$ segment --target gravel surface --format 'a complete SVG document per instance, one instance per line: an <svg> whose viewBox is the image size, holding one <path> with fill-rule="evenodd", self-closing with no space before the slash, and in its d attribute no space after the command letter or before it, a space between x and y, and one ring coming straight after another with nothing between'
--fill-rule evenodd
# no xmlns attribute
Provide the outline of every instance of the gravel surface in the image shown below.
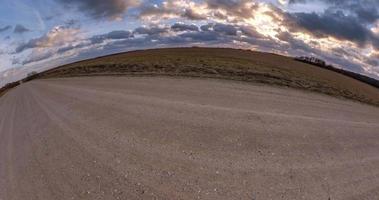
<svg viewBox="0 0 379 200"><path fill-rule="evenodd" d="M229 81L181 78L147 77L88 77L80 78L53 79L32 81L15 88L0 98L0 200L51 200L80 199L96 200L129 199L209 199L224 200L236 199L259 200L275 199L336 200L368 200L379 199L379 108L318 94L288 89Z"/></svg>

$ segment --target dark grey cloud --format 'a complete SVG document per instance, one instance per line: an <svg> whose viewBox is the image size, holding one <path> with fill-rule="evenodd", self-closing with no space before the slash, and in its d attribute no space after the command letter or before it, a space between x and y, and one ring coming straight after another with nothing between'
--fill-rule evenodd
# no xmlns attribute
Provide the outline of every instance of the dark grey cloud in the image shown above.
<svg viewBox="0 0 379 200"><path fill-rule="evenodd" d="M237 35L237 28L235 26L227 24L222 24L218 23L214 25L213 28L214 31L220 33L227 35L233 35L233 36Z"/></svg>
<svg viewBox="0 0 379 200"><path fill-rule="evenodd" d="M360 20L361 22L372 23L379 19L379 11L378 7L374 7L358 4L360 5L353 6L350 8Z"/></svg>
<svg viewBox="0 0 379 200"><path fill-rule="evenodd" d="M42 54L34 55L29 56L29 57L22 61L23 66L24 65L36 62L45 60L53 56L54 56L55 53L51 51L47 52Z"/></svg>
<svg viewBox="0 0 379 200"><path fill-rule="evenodd" d="M191 44L199 44L197 43L209 45L222 44L231 44L233 40L239 40L238 33L239 27L231 25L224 24L218 23L210 23L200 27L200 30L194 31L188 30L183 33L173 36L164 37L160 38L162 43L171 45L184 44L190 45ZM195 30L195 28L192 29Z"/></svg>
<svg viewBox="0 0 379 200"><path fill-rule="evenodd" d="M349 5L357 3L371 5L379 5L379 2L376 0L289 0L289 2L290 4L301 3L317 2L323 2L332 5Z"/></svg>
<svg viewBox="0 0 379 200"><path fill-rule="evenodd" d="M80 28L80 21L75 19L69 19L71 20L66 20L64 23L64 27L69 28Z"/></svg>
<svg viewBox="0 0 379 200"><path fill-rule="evenodd" d="M309 46L309 45L305 43L301 40L295 39L290 33L286 32L282 32L276 37L282 41L284 41L288 43L288 46L285 47L288 49L292 49L290 50L295 51L308 52L308 54L314 52L314 49Z"/></svg>
<svg viewBox="0 0 379 200"><path fill-rule="evenodd" d="M21 34L26 32L30 32L30 29L27 28L22 25L18 24L14 27L14 28L13 32L17 34Z"/></svg>
<svg viewBox="0 0 379 200"><path fill-rule="evenodd" d="M104 51L108 53L114 53L127 50L134 49L138 49L152 47L162 47L185 46L189 46L203 44L208 45L229 44L237 37L216 32L212 30L206 31L198 31L189 31L181 32L175 35L169 34L144 34L143 37L135 37L124 40L120 40L114 41L108 43L103 46L101 51L92 48L88 48L91 49L85 53L86 55L91 54L99 53L104 53ZM89 51L93 51L93 53L89 53ZM144 29L147 27L143 27Z"/></svg>
<svg viewBox="0 0 379 200"><path fill-rule="evenodd" d="M175 24L171 26L171 29L174 31L199 31L199 27L195 25L192 24L188 25L190 24L176 23Z"/></svg>
<svg viewBox="0 0 379 200"><path fill-rule="evenodd" d="M190 42L203 42L218 41L221 39L220 35L213 32L207 31L206 32L202 31L203 32L189 32L181 34L174 38L171 38L172 41L176 40Z"/></svg>
<svg viewBox="0 0 379 200"><path fill-rule="evenodd" d="M110 19L115 19L121 17L123 17L124 13L132 6L136 5L139 2L136 0L56 0L61 3L67 7L72 7L77 9L78 11L87 13L90 16L96 19L103 19L101 18Z"/></svg>
<svg viewBox="0 0 379 200"><path fill-rule="evenodd" d="M366 58L365 61L366 63L372 66L378 67L379 65L379 60L374 58Z"/></svg>
<svg viewBox="0 0 379 200"><path fill-rule="evenodd" d="M151 27L139 27L135 29L133 33L137 34L148 35L157 35L161 34L166 33L169 31L169 28L165 27L161 27L153 26Z"/></svg>
<svg viewBox="0 0 379 200"><path fill-rule="evenodd" d="M343 10L337 9L328 9L321 13L288 13L282 12L281 15L286 19L284 25L288 27L291 32L305 32L318 38L334 37L339 40L352 42L356 44L361 48L367 47L367 45L372 45L375 49L379 50L379 36L373 33L370 28L375 24L368 24L367 18L364 20L356 15Z"/></svg>
<svg viewBox="0 0 379 200"><path fill-rule="evenodd" d="M0 28L0 33L8 30L12 28L12 26L8 25L7 26L1 27Z"/></svg>
<svg viewBox="0 0 379 200"><path fill-rule="evenodd" d="M249 26L241 26L240 29L241 33L249 37L260 38L262 37L262 34L261 34L254 29L256 28Z"/></svg>
<svg viewBox="0 0 379 200"><path fill-rule="evenodd" d="M329 10L334 10L334 11L338 10L346 12L346 13L355 17L362 23L372 23L379 19L379 1L375 0L290 0L289 3L292 4L305 4L311 2L323 2L329 5Z"/></svg>
<svg viewBox="0 0 379 200"><path fill-rule="evenodd" d="M41 37L32 39L31 38L28 42L24 43L21 44L16 47L15 52L16 53L20 53L28 49L30 49L35 48L39 46L38 44L45 40L47 38L44 36Z"/></svg>
<svg viewBox="0 0 379 200"><path fill-rule="evenodd" d="M107 39L124 39L132 37L133 35L130 31L118 30L119 31L115 31L109 32L106 36Z"/></svg>
<svg viewBox="0 0 379 200"><path fill-rule="evenodd" d="M121 50L129 47L140 48L147 46L158 46L162 45L165 46L186 45L202 43L207 44L216 44L220 43L225 44L230 43L234 40L238 39L238 33L239 27L236 26L218 23L211 23L204 25L200 30L198 26L192 24L176 23L170 27L146 26L136 28L131 34L134 35L130 37L129 32L121 37L116 37L122 32L112 32L108 34L100 35L90 38L89 43L84 45L89 47L96 44L103 42L104 38L121 39L123 40L112 40L103 44L102 49L106 49L112 53L112 48ZM75 47L77 46L66 46L58 51L63 52L74 49L81 48L84 46ZM135 35L139 35L138 37L134 37ZM115 35L112 37L109 35Z"/></svg>
<svg viewBox="0 0 379 200"><path fill-rule="evenodd" d="M133 37L133 33L129 31L119 30L115 30L117 31L108 32L110 33L100 35L96 35L90 38L91 43L101 43L105 40L109 40L126 39L132 37Z"/></svg>
<svg viewBox="0 0 379 200"><path fill-rule="evenodd" d="M310 33L317 37L325 37L332 36L341 40L347 40L355 42L361 45L365 43L369 40L371 36L371 32L355 18L350 16L346 16L343 12L338 11L336 12L326 12L322 14L312 13L296 13L292 14L292 18L293 22L297 25L297 28L302 28L306 30Z"/></svg>
<svg viewBox="0 0 379 200"><path fill-rule="evenodd" d="M59 48L57 51L58 54L61 54L74 49L79 49L88 45L85 44L83 43L76 45L69 45L65 47Z"/></svg>
<svg viewBox="0 0 379 200"><path fill-rule="evenodd" d="M223 34L228 35L233 35L233 36L237 35L237 31L238 31L236 27L232 25L227 24L215 23L211 23L201 26L201 30L204 31L214 31L214 32Z"/></svg>
<svg viewBox="0 0 379 200"><path fill-rule="evenodd" d="M361 48L365 48L368 44L372 46L377 50L379 50L379 37L376 33L372 32L371 28L376 26L376 23L379 19L379 1L375 0L295 0L291 0L289 4L301 4L323 2L327 7L325 11L321 13L282 13L286 20L286 26L290 27L292 32L300 32L305 31L318 38L325 37L333 37L345 41L350 41L356 44Z"/></svg>
<svg viewBox="0 0 379 200"><path fill-rule="evenodd" d="M163 46L181 45L197 43L204 43L208 44L221 42L222 43L226 43L231 41L237 37L237 32L238 28L231 25L221 24L217 24L211 23L204 26L200 30L198 26L190 24L177 23L169 27L145 26L136 28L133 32L133 34L139 35L142 37L130 37L123 40L119 40L111 41L105 44L104 48L111 50L112 48L119 49L130 47L139 47L148 46L165 45ZM91 40L91 44L96 44L99 40ZM204 28L207 26L208 28Z"/></svg>

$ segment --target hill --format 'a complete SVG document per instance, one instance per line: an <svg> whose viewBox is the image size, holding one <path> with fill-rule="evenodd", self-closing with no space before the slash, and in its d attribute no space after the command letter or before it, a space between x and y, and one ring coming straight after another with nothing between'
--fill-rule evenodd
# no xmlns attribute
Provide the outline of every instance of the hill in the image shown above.
<svg viewBox="0 0 379 200"><path fill-rule="evenodd" d="M342 74L350 77L368 84L373 86L377 88L379 88L379 80L360 74L349 71L339 68L337 68L332 65L330 65L326 64L326 62L320 59L312 57L296 57L295 60L313 65L323 68Z"/></svg>
<svg viewBox="0 0 379 200"><path fill-rule="evenodd" d="M219 48L176 48L143 50L117 54L74 63L52 69L37 75L38 78L50 78L80 76L111 75L152 75L183 76L217 78L244 81L282 86L317 92L337 97L341 97L375 105L379 105L379 90L373 86L340 73L296 60L292 58L268 53L256 52L248 50L229 49Z"/></svg>

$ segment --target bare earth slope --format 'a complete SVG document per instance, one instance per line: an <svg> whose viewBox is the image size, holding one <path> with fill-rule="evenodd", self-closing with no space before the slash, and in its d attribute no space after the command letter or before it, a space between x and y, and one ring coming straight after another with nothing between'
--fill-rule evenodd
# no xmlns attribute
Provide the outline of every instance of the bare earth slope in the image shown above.
<svg viewBox="0 0 379 200"><path fill-rule="evenodd" d="M22 85L5 94L0 101L0 200L103 199L250 199L363 200L379 199L379 109L368 105L340 100L327 96L287 89L253 85L229 81L192 79L127 77L89 77L85 78L50 79L33 81Z"/></svg>
<svg viewBox="0 0 379 200"><path fill-rule="evenodd" d="M130 52L88 60L60 67L46 72L42 74L42 78L66 77L79 76L106 75L159 75L182 76L210 77L215 78L238 80L283 86L322 93L338 97L342 97L379 106L379 89L354 79L338 73L318 67L300 62L288 57L273 54L233 49L211 48L176 48L172 49L156 49Z"/></svg>

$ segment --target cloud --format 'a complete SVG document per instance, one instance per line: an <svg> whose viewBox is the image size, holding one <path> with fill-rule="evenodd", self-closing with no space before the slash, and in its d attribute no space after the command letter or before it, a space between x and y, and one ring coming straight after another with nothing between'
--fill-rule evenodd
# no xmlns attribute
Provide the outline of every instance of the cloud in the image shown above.
<svg viewBox="0 0 379 200"><path fill-rule="evenodd" d="M88 43L82 42L84 43L74 44L76 45L71 44L67 46L59 48L56 52L58 54L62 54L69 51L79 49L85 47L86 47L90 44Z"/></svg>
<svg viewBox="0 0 379 200"><path fill-rule="evenodd" d="M19 63L26 64L30 64L36 62L47 60L53 57L63 57L67 53L70 55L80 54L87 49L96 49L99 47L104 48L108 44L112 44L118 41L123 41L128 40L133 38L133 33L130 31L119 30L110 32L105 34L95 35L89 38L85 39L77 37L77 29L73 29L66 27L57 27L57 29L52 31L48 34L42 37L32 40L27 43L20 45L18 51L28 49L32 49L31 54L24 60ZM66 40L67 36L71 36L70 38L77 38L72 40ZM54 36L52 34L58 34Z"/></svg>
<svg viewBox="0 0 379 200"><path fill-rule="evenodd" d="M45 60L53 56L54 56L54 52L52 51L46 51L48 52L40 53L36 53L29 55L29 57L22 61L23 66L24 65L40 61Z"/></svg>
<svg viewBox="0 0 379 200"><path fill-rule="evenodd" d="M67 20L64 22L64 26L67 28L80 28L80 21L76 19L71 19Z"/></svg>
<svg viewBox="0 0 379 200"><path fill-rule="evenodd" d="M215 23L211 23L201 26L201 30L204 31L213 31L217 33L234 36L238 35L237 34L237 28L235 26L227 24Z"/></svg>
<svg viewBox="0 0 379 200"><path fill-rule="evenodd" d="M237 20L241 18L245 19L253 17L255 11L258 7L258 3L253 0L205 0L201 1L181 0L166 0L159 4L152 3L148 3L144 4L140 7L139 18L148 21L160 22L163 19L168 19L181 18L191 20L199 21L204 20L221 19L225 20L229 17L233 20Z"/></svg>
<svg viewBox="0 0 379 200"><path fill-rule="evenodd" d="M45 60L50 62L52 57L61 58L74 55L67 60L76 60L73 58L84 58L135 49L160 47L181 46L218 46L254 49L290 55L313 55L324 59L333 64L346 66L346 68L359 72L376 71L368 65L376 66L379 61L379 57L366 58L379 50L379 30L378 11L379 1L367 0L358 1L354 0L280 0L284 4L279 7L274 3L266 3L270 0L174 0L154 1L140 0L144 3L137 5L139 1L125 0L56 0L68 8L72 8L89 16L97 22L108 23L106 34L89 35L95 31L89 26L77 20L64 21L70 17L62 18L64 24L38 38L30 39L24 43L17 43L15 52L20 53L30 49L32 53L28 56L21 55L19 64L27 64ZM120 19L124 17L129 9L135 18L127 18L132 22L134 30L118 30L110 31L116 22L101 21ZM296 12L285 8L291 4L305 4L313 1L312 5L322 1L322 8L316 12L306 9Z"/></svg>
<svg viewBox="0 0 379 200"><path fill-rule="evenodd" d="M92 36L90 39L91 43L95 44L96 43L101 43L105 40L107 40L126 39L132 37L133 37L133 33L129 31L119 30L115 31L113 31L106 34Z"/></svg>
<svg viewBox="0 0 379 200"><path fill-rule="evenodd" d="M185 12L182 15L182 17L192 20L203 20L207 19L207 16L203 15L199 13L195 10L191 8L187 8L186 10L185 8Z"/></svg>
<svg viewBox="0 0 379 200"><path fill-rule="evenodd" d="M199 31L199 27L195 25L191 24L190 25L182 23L175 23L175 24L171 26L171 29L174 31Z"/></svg>
<svg viewBox="0 0 379 200"><path fill-rule="evenodd" d="M132 47L136 48L146 46L157 46L161 45L166 46L185 45L189 45L201 43L205 44L220 43L230 43L234 40L238 40L238 27L233 26L219 23L210 23L201 27L201 29L197 26L192 24L176 23L169 28L165 27L149 26L139 27L134 30L133 33L140 36L133 37L125 40L115 41L107 43L105 48L110 49L114 48L116 49L120 49L128 47Z"/></svg>
<svg viewBox="0 0 379 200"><path fill-rule="evenodd" d="M290 0L288 4L304 4L312 2L318 2L320 1L325 3L329 6L328 9L336 11L337 10L349 12L351 15L359 19L360 22L365 23L372 23L379 19L379 1L375 0L321 0Z"/></svg>
<svg viewBox="0 0 379 200"><path fill-rule="evenodd" d="M21 34L26 32L30 32L30 30L22 25L18 24L15 26L15 27L13 32L17 34Z"/></svg>
<svg viewBox="0 0 379 200"><path fill-rule="evenodd" d="M202 31L200 32L189 32L181 34L176 37L170 38L169 41L177 41L174 43L184 43L182 42L193 43L200 42L207 43L213 41L221 41L220 35L217 34L213 32L207 31L206 32Z"/></svg>
<svg viewBox="0 0 379 200"><path fill-rule="evenodd" d="M3 32L4 32L12 28L12 26L8 25L7 26L0 28L0 33Z"/></svg>
<svg viewBox="0 0 379 200"><path fill-rule="evenodd" d="M154 4L156 3L150 2L151 3L146 2L139 7L139 11L138 18L146 21L153 22L158 22L162 20L168 19L181 18L191 20L206 20L209 14L206 8L206 4L201 1L197 2L194 2L190 0L166 0L159 4Z"/></svg>
<svg viewBox="0 0 379 200"><path fill-rule="evenodd" d="M25 64L30 64L36 62L47 60L55 56L60 56L69 51L76 52L77 58L85 58L97 56L109 53L114 53L124 51L128 49L134 49L145 48L153 46L173 46L178 45L207 44L214 44L221 43L225 44L230 43L238 37L237 34L238 27L217 23L212 23L208 24L209 29L200 30L198 26L191 24L177 23L170 26L154 26L156 25L138 27L132 31L125 31L121 30L93 36L87 39L82 40L80 43L65 45L59 42L53 42L54 46L48 42L49 34L39 38L30 41L24 45L20 45L18 51L24 50L32 48L32 53L25 59L18 62ZM41 48L41 46L46 47L60 47L58 48Z"/></svg>
<svg viewBox="0 0 379 200"><path fill-rule="evenodd" d="M297 27L306 30L310 33L317 37L325 37L332 36L338 39L352 41L362 45L367 42L370 37L370 31L364 26L354 17L344 15L342 12L336 12L334 13L326 12L322 14L310 13L296 13L292 15L294 23L296 23Z"/></svg>
<svg viewBox="0 0 379 200"><path fill-rule="evenodd" d="M256 28L249 26L241 26L240 29L241 33L247 36L248 37L260 38L263 37L257 30L254 29Z"/></svg>
<svg viewBox="0 0 379 200"><path fill-rule="evenodd" d="M19 53L24 51L28 49L39 48L45 48L58 47L67 44L67 43L76 41L78 38L77 36L79 32L79 29L64 27L66 26L56 26L58 27L54 27L51 31L44 35L38 38L30 39L28 42L18 45L15 50L15 53Z"/></svg>
<svg viewBox="0 0 379 200"><path fill-rule="evenodd" d="M206 0L209 9L217 10L221 10L225 11L228 15L235 17L245 18L249 18L254 16L254 11L258 8L258 4L254 1L250 0Z"/></svg>
<svg viewBox="0 0 379 200"><path fill-rule="evenodd" d="M145 27L139 27L134 30L135 35L136 34L147 35L157 35L167 33L169 29L166 27L152 26L148 27L144 26Z"/></svg>
<svg viewBox="0 0 379 200"><path fill-rule="evenodd" d="M142 19L151 21L155 21L169 18L180 17L182 14L183 8L182 10L182 5L178 4L178 2L174 0L168 0L170 1L166 1L159 5L155 4L148 3L144 4L140 7L139 18Z"/></svg>
<svg viewBox="0 0 379 200"><path fill-rule="evenodd" d="M373 7L365 5L359 5L351 7L350 6L350 10L356 13L354 14L359 18L361 22L372 23L379 19L379 12L377 7Z"/></svg>
<svg viewBox="0 0 379 200"><path fill-rule="evenodd" d="M112 20L121 19L124 15L126 11L130 8L139 4L139 0L56 0L59 2L68 7L72 7L76 8L79 12L84 12L93 18L98 19L105 19Z"/></svg>
<svg viewBox="0 0 379 200"><path fill-rule="evenodd" d="M362 21L362 18L354 14L349 14L341 10L328 9L321 13L314 13L316 12L308 13L303 12L301 13L281 13L281 15L284 19L282 24L289 29L292 34L296 33L307 34L316 39L323 39L334 38L334 45L339 45L344 42L354 43L359 48L365 48L372 47L377 50L379 50L379 34L373 31L377 24L372 24L368 25L367 19Z"/></svg>

